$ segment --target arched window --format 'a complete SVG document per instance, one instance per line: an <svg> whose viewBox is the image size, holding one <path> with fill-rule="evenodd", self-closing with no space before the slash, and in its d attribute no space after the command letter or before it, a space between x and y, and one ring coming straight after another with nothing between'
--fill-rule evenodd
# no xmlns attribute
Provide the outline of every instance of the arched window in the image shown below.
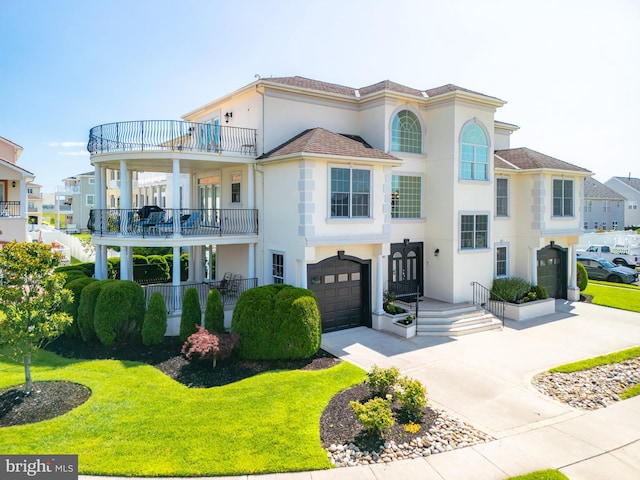
<svg viewBox="0 0 640 480"><path fill-rule="evenodd" d="M415 114L408 110L402 110L393 119L391 130L391 151L413 153L422 153L422 135L420 122Z"/></svg>
<svg viewBox="0 0 640 480"><path fill-rule="evenodd" d="M487 138L482 128L474 122L465 127L462 133L461 146L461 159L460 178L464 179L481 180L488 180L488 143Z"/></svg>

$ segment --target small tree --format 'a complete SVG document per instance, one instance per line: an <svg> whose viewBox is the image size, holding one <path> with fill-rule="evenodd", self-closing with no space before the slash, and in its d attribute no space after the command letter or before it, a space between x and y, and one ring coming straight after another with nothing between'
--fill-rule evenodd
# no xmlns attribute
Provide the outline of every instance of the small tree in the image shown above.
<svg viewBox="0 0 640 480"><path fill-rule="evenodd" d="M186 341L188 337L197 331L197 326L200 326L202 321L202 314L197 289L192 287L190 287L185 290L182 309L180 328L180 338L182 341Z"/></svg>
<svg viewBox="0 0 640 480"><path fill-rule="evenodd" d="M0 249L0 299L0 346L7 346L10 353L23 361L25 373L25 393L30 395L32 388L31 359L44 344L61 334L72 323L72 317L65 311L72 298L72 293L63 288L65 282L63 275L54 272L63 256L53 252L48 244L20 242L13 241Z"/></svg>
<svg viewBox="0 0 640 480"><path fill-rule="evenodd" d="M588 275L585 267L580 262L576 262L577 269L576 274L577 272L577 286L581 292L585 290L588 284Z"/></svg>
<svg viewBox="0 0 640 480"><path fill-rule="evenodd" d="M205 309L204 320L204 326L207 331L214 333L225 333L224 322L224 310L221 295L219 289L213 289L209 292Z"/></svg>
<svg viewBox="0 0 640 480"><path fill-rule="evenodd" d="M151 295L148 307L146 311L142 328L142 340L144 345L148 346L159 345L163 341L167 326L167 312L163 296L161 292L157 291Z"/></svg>
<svg viewBox="0 0 640 480"><path fill-rule="evenodd" d="M238 343L239 337L235 332L214 334L197 325L197 331L188 337L182 348L182 352L189 361L198 361L211 360L214 369L216 367L218 359L222 360L228 357L232 354Z"/></svg>

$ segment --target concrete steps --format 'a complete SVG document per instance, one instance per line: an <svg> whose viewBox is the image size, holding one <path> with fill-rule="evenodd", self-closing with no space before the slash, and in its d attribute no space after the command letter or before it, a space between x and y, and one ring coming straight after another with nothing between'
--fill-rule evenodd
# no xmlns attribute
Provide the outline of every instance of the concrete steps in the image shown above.
<svg viewBox="0 0 640 480"><path fill-rule="evenodd" d="M469 302L454 304L439 303L434 305L427 302L419 302L416 335L421 336L458 336L492 330L498 330L502 328L502 322L492 314L480 307ZM406 304L407 311L415 312L415 304Z"/></svg>

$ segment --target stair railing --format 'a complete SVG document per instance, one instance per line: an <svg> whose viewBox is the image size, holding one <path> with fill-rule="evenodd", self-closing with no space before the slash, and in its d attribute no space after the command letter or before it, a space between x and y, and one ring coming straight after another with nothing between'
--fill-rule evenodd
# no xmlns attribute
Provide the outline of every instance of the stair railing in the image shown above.
<svg viewBox="0 0 640 480"><path fill-rule="evenodd" d="M473 290L473 303L485 309L497 317L502 322L502 328L504 328L505 322L505 311L507 302L502 298L489 290L489 289L477 282L470 282Z"/></svg>

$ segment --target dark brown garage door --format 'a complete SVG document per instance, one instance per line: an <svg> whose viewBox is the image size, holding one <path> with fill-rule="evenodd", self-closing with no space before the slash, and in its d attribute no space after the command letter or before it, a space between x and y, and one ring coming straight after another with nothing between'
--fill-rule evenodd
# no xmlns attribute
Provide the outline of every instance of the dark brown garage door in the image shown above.
<svg viewBox="0 0 640 480"><path fill-rule="evenodd" d="M325 260L316 264L308 266L308 288L316 294L321 315L323 332L327 332L370 324L370 263L354 257L340 255Z"/></svg>

